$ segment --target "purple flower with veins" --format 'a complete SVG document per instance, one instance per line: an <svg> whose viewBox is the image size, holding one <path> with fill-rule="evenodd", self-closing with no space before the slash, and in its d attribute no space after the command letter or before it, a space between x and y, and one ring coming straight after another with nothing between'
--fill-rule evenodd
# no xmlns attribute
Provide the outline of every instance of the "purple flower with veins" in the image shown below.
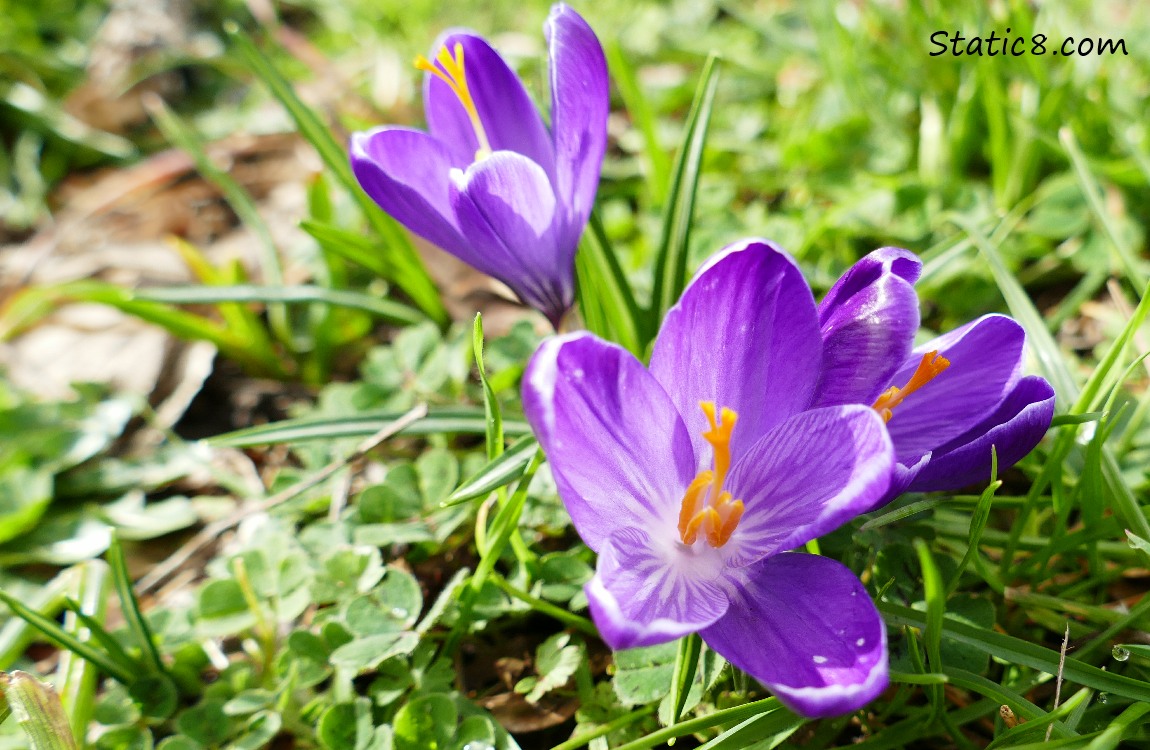
<svg viewBox="0 0 1150 750"><path fill-rule="evenodd" d="M506 284L527 304L541 311L556 326L574 299L574 252L593 205L606 143L606 124L609 104L607 71L603 50L589 25L567 5L555 4L543 28L549 44L551 108L551 129L546 126L521 81L485 39L467 32L450 32L437 42L432 61L420 56L415 65L425 71L424 98L429 133L390 125L351 136L351 165L362 187L382 208L415 233Z"/></svg>
<svg viewBox="0 0 1150 750"><path fill-rule="evenodd" d="M887 247L872 252L849 269L830 290L818 309L824 346L822 374L813 405L871 404L885 417L898 462L891 486L876 507L907 491L951 490L990 479L992 445L1001 471L1014 464L1036 446L1052 422L1055 394L1046 379L1022 375L1025 334L1019 323L1004 315L987 315L916 348L912 342L919 327L919 305L913 286L922 270L920 260L907 250Z"/></svg>
<svg viewBox="0 0 1150 750"><path fill-rule="evenodd" d="M864 404L846 403L811 409L823 370L823 346L818 308L795 262L766 241L748 240L722 250L700 271L663 322L648 369L624 349L582 332L550 339L535 354L523 379L524 410L548 457L561 496L583 541L600 556L596 573L586 587L592 615L606 643L616 650L662 643L696 631L719 654L769 687L784 704L809 717L841 714L862 707L888 685L886 627L860 581L842 564L821 556L789 552L873 507L889 492L895 452L880 413Z"/></svg>

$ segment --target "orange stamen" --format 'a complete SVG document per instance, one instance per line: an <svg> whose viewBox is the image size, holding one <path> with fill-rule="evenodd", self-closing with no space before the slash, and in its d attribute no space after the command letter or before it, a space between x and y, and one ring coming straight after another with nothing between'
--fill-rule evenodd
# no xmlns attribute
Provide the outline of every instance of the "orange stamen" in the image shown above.
<svg viewBox="0 0 1150 750"><path fill-rule="evenodd" d="M917 368L907 383L901 388L893 386L883 393L872 406L883 417L884 421L889 422L893 414L893 409L899 405L906 397L931 381L950 366L950 361L934 350L924 355Z"/></svg>
<svg viewBox="0 0 1150 750"><path fill-rule="evenodd" d="M457 97L468 115L480 146L476 154L477 161L491 154L492 150L479 116L475 103L468 87L464 65L464 50L461 43L456 43L452 54L445 46L440 49L436 57L436 65L420 54L415 60L413 65L418 69L431 73L444 82Z"/></svg>
<svg viewBox="0 0 1150 750"><path fill-rule="evenodd" d="M682 503L678 525L681 541L687 545L694 544L701 530L708 544L717 548L727 544L745 510L741 500L732 500L731 493L723 490L727 473L730 467L730 442L737 415L733 410L723 407L716 420L716 405L712 402L700 402L711 428L701 434L712 445L714 469L701 471L687 488Z"/></svg>

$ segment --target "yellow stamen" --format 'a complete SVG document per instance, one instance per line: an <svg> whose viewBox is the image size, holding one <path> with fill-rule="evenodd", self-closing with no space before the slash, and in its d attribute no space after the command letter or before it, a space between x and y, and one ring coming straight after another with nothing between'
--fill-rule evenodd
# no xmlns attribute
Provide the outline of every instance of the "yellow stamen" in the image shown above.
<svg viewBox="0 0 1150 750"><path fill-rule="evenodd" d="M708 544L717 548L727 544L745 510L742 500L732 500L732 494L724 490L724 484L730 465L730 442L737 415L733 410L723 407L716 421L716 405L712 402L700 402L711 428L701 434L712 445L714 469L701 471L691 483L684 494L678 525L681 541L688 546L694 544L701 530Z"/></svg>
<svg viewBox="0 0 1150 750"><path fill-rule="evenodd" d="M457 97L467 113L480 146L475 155L476 162L492 154L492 150L467 83L464 65L464 50L461 43L455 43L453 54L445 47L441 47L436 57L436 65L420 54L415 60L413 65L418 69L431 73L444 82Z"/></svg>
<svg viewBox="0 0 1150 750"><path fill-rule="evenodd" d="M950 366L950 361L933 350L924 355L916 370L907 383L901 388L893 386L883 393L872 406L883 417L884 421L889 422L895 409L906 397L931 381Z"/></svg>

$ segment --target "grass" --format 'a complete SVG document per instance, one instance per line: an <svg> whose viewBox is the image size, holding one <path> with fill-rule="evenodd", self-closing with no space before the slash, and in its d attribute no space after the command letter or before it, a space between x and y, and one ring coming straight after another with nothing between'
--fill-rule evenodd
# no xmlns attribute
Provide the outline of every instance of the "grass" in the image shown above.
<svg viewBox="0 0 1150 750"><path fill-rule="evenodd" d="M989 311L1009 312L1027 330L1030 372L1045 376L1057 391L1057 421L1035 453L969 492L910 495L819 540L819 549L859 572L888 624L894 685L866 709L844 718L803 722L696 640L611 655L593 633L582 589L596 562L574 533L522 418L517 379L540 334L527 323L492 336L490 320L449 320L409 239L353 189L339 145L344 132L385 122L420 125L416 70L377 74L424 51L444 26L468 25L492 36L541 95L544 4L350 2L277 6L279 27L232 7L203 21L225 51L199 65L230 76L177 112L152 104L160 132L140 136L132 148L145 155L166 137L188 149L259 239L264 274L210 267L196 248L182 248L204 286L130 291L97 284L23 290L0 309L0 330L13 336L68 299L96 299L187 337L207 339L251 374L311 385L289 419L214 437L208 447L246 450L267 483L254 497L234 470L217 468L209 493L228 499L236 533L193 560L167 584L131 585L184 542L172 529L219 517L203 498L173 498L155 474L208 449L167 434L160 449L124 458L104 425L76 418L122 401L90 388L78 404L54 410L0 388L0 426L14 447L31 424L66 448L89 436L82 463L0 446L0 525L12 532L0 547L1 585L13 614L0 631L0 669L33 672L65 699L50 720L96 748L320 747L417 749L747 747L1150 747L1148 463L1150 395L1145 362L1150 201L1150 9L1137 2L855 4L847 2L576 3L606 45L614 86L612 138L594 219L579 260L585 324L643 355L660 318L701 260L726 243L750 235L770 237L796 256L818 292L861 255L882 244L908 247L923 256L923 339ZM275 245L252 200L203 147L228 129L261 130L267 111L317 150L322 176L308 176L306 284L283 284ZM142 158L75 148L53 134L61 118L31 118L0 108L1 185L23 222L51 210L40 189L92 163ZM1123 37L1127 56L931 56L930 36L940 30L982 36ZM75 65L50 76L42 61L18 77L58 102L80 78ZM56 747L41 722L0 724L0 746ZM356 446L422 404L428 411L366 457ZM150 494L128 523L121 498L132 486ZM173 528L146 512L151 506L184 513ZM337 91L316 99L315 80L338 81ZM28 145L49 143L38 166Z"/></svg>

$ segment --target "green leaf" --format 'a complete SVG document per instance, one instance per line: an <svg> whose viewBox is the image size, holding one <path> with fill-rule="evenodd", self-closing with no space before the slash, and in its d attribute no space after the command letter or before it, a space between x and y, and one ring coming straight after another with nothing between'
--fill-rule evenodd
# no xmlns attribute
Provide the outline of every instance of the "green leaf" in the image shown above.
<svg viewBox="0 0 1150 750"><path fill-rule="evenodd" d="M178 706L179 696L176 686L173 681L162 675L147 675L133 682L129 687L129 693L139 706L144 717L161 720L170 718Z"/></svg>
<svg viewBox="0 0 1150 750"><path fill-rule="evenodd" d="M438 507L458 481L459 475L459 461L451 451L443 448L431 448L422 452L416 461L419 489L423 499L423 507L429 509Z"/></svg>
<svg viewBox="0 0 1150 750"><path fill-rule="evenodd" d="M414 699L400 709L396 716L394 724L396 750L442 750L449 747L455 732L458 719L458 714L453 701L448 696L433 694Z"/></svg>
<svg viewBox="0 0 1150 750"><path fill-rule="evenodd" d="M718 83L718 58L713 53L706 61L684 130L683 143L674 167L663 219L662 233L656 258L654 288L650 313L649 330L654 331L665 314L678 299L687 282L687 266L689 255L689 242L694 206L706 141Z"/></svg>
<svg viewBox="0 0 1150 750"><path fill-rule="evenodd" d="M320 718L317 727L317 736L322 747L328 750L366 750L374 738L374 729L372 721L370 699L358 696L353 702L336 704L327 709Z"/></svg>
<svg viewBox="0 0 1150 750"><path fill-rule="evenodd" d="M12 466L5 469L0 475L0 542L14 539L32 529L44 514L52 501L53 473L45 468L37 469L21 466Z"/></svg>
<svg viewBox="0 0 1150 750"><path fill-rule="evenodd" d="M522 680L516 687L516 692L527 693L526 700L530 703L536 703L547 693L566 684L574 675L585 659L585 647L581 641L574 640L570 633L561 632L553 635L537 647L535 657L535 667L538 677Z"/></svg>
<svg viewBox="0 0 1150 750"><path fill-rule="evenodd" d="M341 601L358 593L365 593L378 583L385 573L381 553L377 547L359 547L338 549L333 551L321 560L320 568L312 584L312 599L317 605Z"/></svg>
<svg viewBox="0 0 1150 750"><path fill-rule="evenodd" d="M357 638L335 649L330 658L331 664L337 668L352 674L361 674L372 671L384 661L394 656L410 654L419 643L419 636L411 632L389 632Z"/></svg>
<svg viewBox="0 0 1150 750"><path fill-rule="evenodd" d="M246 727L246 731L230 746L230 750L263 750L279 732L282 726L282 718L277 712L265 711L256 714L250 719Z"/></svg>
<svg viewBox="0 0 1150 750"><path fill-rule="evenodd" d="M255 614L250 610L239 583L230 578L210 581L197 591L196 622L196 629L205 636L216 637L235 634L248 630L256 624Z"/></svg>
<svg viewBox="0 0 1150 750"><path fill-rule="evenodd" d="M623 650L615 653L616 674L613 683L616 694L624 705L639 705L653 702L668 694L671 689L678 649L676 642L654 646Z"/></svg>

